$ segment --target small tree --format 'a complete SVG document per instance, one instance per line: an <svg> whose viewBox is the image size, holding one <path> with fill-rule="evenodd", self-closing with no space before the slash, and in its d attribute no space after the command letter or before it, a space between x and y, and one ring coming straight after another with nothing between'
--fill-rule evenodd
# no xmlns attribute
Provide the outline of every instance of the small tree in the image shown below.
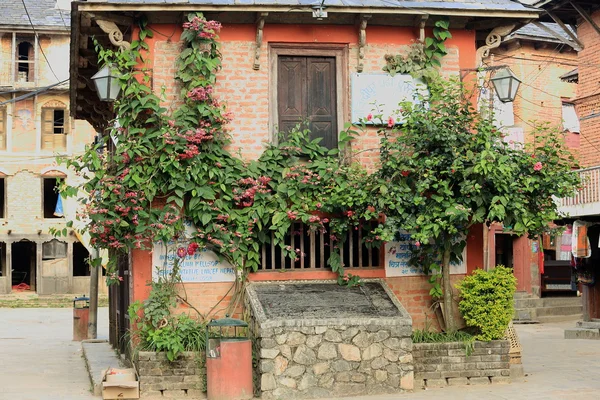
<svg viewBox="0 0 600 400"><path fill-rule="evenodd" d="M500 222L520 234L537 235L546 229L548 223L559 216L553 196L562 197L571 195L578 178L572 172L573 158L563 145L562 135L546 126L536 126L532 140L523 149L503 141L503 133L495 128L491 118L482 117L465 95L462 85L456 81L437 78L429 81L429 94L427 99L416 103L403 104L399 114L405 122L398 127L386 116L377 116L383 120L388 119L388 129L381 129L381 168L376 176L380 181L379 204L387 216L385 230L391 233L402 229L411 233L416 245L412 261L432 275L432 297L443 297L446 330L452 331L456 329L453 312L449 265L459 260L466 243L466 236L473 224Z"/></svg>

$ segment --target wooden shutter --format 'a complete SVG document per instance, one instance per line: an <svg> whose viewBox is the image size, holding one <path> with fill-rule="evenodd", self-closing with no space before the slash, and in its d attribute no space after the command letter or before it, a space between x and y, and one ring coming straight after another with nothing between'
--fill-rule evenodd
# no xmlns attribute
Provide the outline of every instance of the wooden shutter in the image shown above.
<svg viewBox="0 0 600 400"><path fill-rule="evenodd" d="M306 57L278 57L278 107L279 131L286 133L299 123L303 121L306 117Z"/></svg>
<svg viewBox="0 0 600 400"><path fill-rule="evenodd" d="M323 137L321 144L329 148L337 148L337 131L335 67L335 57L314 57L280 56L278 60L277 96L278 108L278 125L280 132L287 132L299 123L307 120L311 134L311 138Z"/></svg>
<svg viewBox="0 0 600 400"><path fill-rule="evenodd" d="M308 87L307 93L308 93L307 101L310 124L311 135L313 139L319 137L324 138L320 143L324 146L330 149L337 148L337 127L336 104L335 69L335 58L330 57L324 58L311 57L307 59Z"/></svg>
<svg viewBox="0 0 600 400"><path fill-rule="evenodd" d="M69 130L69 124L68 111L64 108L64 120L62 121L63 133L55 133L55 126L59 125L55 119L55 108L43 108L41 117L42 135L42 149L57 151L66 149L66 135Z"/></svg>
<svg viewBox="0 0 600 400"><path fill-rule="evenodd" d="M54 110L49 108L42 108L41 121L42 139L41 148L49 150L53 149L54 145Z"/></svg>
<svg viewBox="0 0 600 400"><path fill-rule="evenodd" d="M0 149L5 151L6 147L6 117L7 112L6 107L0 107Z"/></svg>

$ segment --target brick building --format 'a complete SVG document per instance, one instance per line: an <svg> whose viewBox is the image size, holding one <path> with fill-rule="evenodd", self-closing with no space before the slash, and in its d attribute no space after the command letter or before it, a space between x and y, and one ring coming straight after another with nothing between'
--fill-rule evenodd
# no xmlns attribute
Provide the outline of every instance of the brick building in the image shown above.
<svg viewBox="0 0 600 400"><path fill-rule="evenodd" d="M386 76L382 71L385 54L399 52L424 35L438 18L450 15L450 27L453 37L445 43L449 54L442 59L442 73L458 76L461 69L472 69L480 63L482 55L494 45L486 46L485 39L490 33L507 35L524 19L537 18L537 11L511 1L486 0L463 2L459 0L442 2L412 3L411 8L389 2L372 1L325 4L328 17L314 18L312 7L294 2L285 5L257 0L242 6L232 2L179 2L149 1L142 5L138 1L109 0L97 2L74 3L71 78L71 103L78 106L71 111L74 118L87 120L99 130L107 128L105 121L112 117L110 107L94 100L98 97L88 80L97 70L91 34L105 46L118 46L137 39L134 19L143 13L147 18L154 37L145 39L150 49L146 61L152 76L152 89L158 93L165 87L165 105L173 105L179 92L175 86L175 59L181 47L178 39L184 14L201 10L207 18L219 20L223 25L219 37L222 67L217 76L218 95L235 117L228 127L234 139L230 149L248 159L256 159L264 149L264 143L273 140L276 127L286 123L279 112L277 90L283 84L276 78L286 73L286 62L311 63L311 57L324 58L330 66L328 78L335 86L335 104L329 123L334 127L325 139L335 143L340 129L345 123L354 121L353 113L360 105L355 90L361 78L379 79ZM430 309L429 284L426 277L411 270L393 272L382 250L366 268L353 269L351 273L364 277L383 278L410 314L416 327L437 323ZM158 251L133 250L130 255L119 260L120 274L131 277L111 293L119 296L118 310L122 316L129 302L147 298ZM235 276L225 268L216 268L221 277L208 282L190 280L185 283L187 298L200 312L206 312L223 298L225 305ZM250 280L296 280L335 279L336 274L322 268L288 272L264 270L250 274ZM463 264L458 267L454 276L456 280L475 269L482 267L482 226L476 226L469 235ZM378 147L379 139L374 130L369 130L352 144L364 165L377 161L378 151L365 151ZM114 326L121 325L120 334L127 328L127 320L115 321ZM275 265L274 270L283 269Z"/></svg>
<svg viewBox="0 0 600 400"><path fill-rule="evenodd" d="M67 293L89 293L89 270L86 260L88 252L72 233L65 238L55 239L49 230L53 228L64 229L66 220L57 214L58 193L54 190L59 180L72 178L70 172L56 164L55 155L68 157L82 152L85 145L93 140L95 133L88 122L71 119L68 76L70 12L57 8L69 2L50 0L5 0L0 3L0 293L10 293L13 285L20 285L40 294ZM75 205L70 199L62 202L64 213L68 214L74 211Z"/></svg>
<svg viewBox="0 0 600 400"><path fill-rule="evenodd" d="M585 271L586 278L582 286L583 294L583 316L586 321L600 317L600 286L597 282L600 277L600 249L598 245L600 233L599 223L600 219L600 114L598 110L600 103L600 68L600 5L597 1L577 0L566 2L550 0L543 0L535 3L535 7L539 7L546 12L541 16L545 20L577 26L577 44L580 49L577 60L577 70L567 75L567 79L577 80L577 93L574 102L580 122L580 162L583 169L579 172L582 179L582 188L574 197L560 200L561 210L569 215L567 223L577 220L585 224L590 246L590 257L575 257L577 275L580 279Z"/></svg>
<svg viewBox="0 0 600 400"><path fill-rule="evenodd" d="M518 144L530 143L535 121L547 123L563 132L567 145L577 157L580 144L579 121L575 114L573 99L576 95L577 85L573 82L566 81L560 78L570 73L577 65L577 54L578 44L556 23L535 21L520 28L505 37L501 45L491 51L489 56L483 61L488 65L508 65L521 82L515 101L511 103L502 103L496 98L494 103L497 123L506 133L505 140ZM505 229L500 225L493 225L489 232L489 265L503 264L514 268L519 291L526 292L534 297L549 294L574 294L570 281L570 266L549 266L545 270L538 255L539 241L513 235L509 229ZM577 35L573 28L569 28L570 32Z"/></svg>

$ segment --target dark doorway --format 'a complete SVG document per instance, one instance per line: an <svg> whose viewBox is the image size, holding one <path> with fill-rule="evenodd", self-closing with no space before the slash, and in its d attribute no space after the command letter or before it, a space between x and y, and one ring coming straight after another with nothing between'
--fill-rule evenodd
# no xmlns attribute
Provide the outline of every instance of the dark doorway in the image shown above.
<svg viewBox="0 0 600 400"><path fill-rule="evenodd" d="M75 242L73 245L73 276L90 276L90 270L88 261L89 255L89 251L79 242Z"/></svg>
<svg viewBox="0 0 600 400"><path fill-rule="evenodd" d="M35 291L36 277L36 245L34 242L23 240L23 241L12 243L12 285L14 286L22 284L28 285L30 290Z"/></svg>
<svg viewBox="0 0 600 400"><path fill-rule="evenodd" d="M495 234L495 265L503 265L510 268L514 268L514 258L513 245L514 241L518 236L507 234Z"/></svg>
<svg viewBox="0 0 600 400"><path fill-rule="evenodd" d="M56 209L58 198L59 198L58 187L59 182L57 178L43 178L43 214L44 218L60 218L63 216L56 213Z"/></svg>

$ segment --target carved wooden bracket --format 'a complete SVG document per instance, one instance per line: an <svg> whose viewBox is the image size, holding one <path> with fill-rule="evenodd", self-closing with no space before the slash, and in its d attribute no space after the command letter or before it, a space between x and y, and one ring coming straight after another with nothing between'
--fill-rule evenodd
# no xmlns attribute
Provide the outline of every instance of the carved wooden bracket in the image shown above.
<svg viewBox="0 0 600 400"><path fill-rule="evenodd" d="M253 68L255 70L260 70L260 51L262 46L263 38L263 30L265 22L265 19L268 15L267 11L259 14L257 21L256 44L254 59Z"/></svg>
<svg viewBox="0 0 600 400"><path fill-rule="evenodd" d="M422 14L415 17L415 25L419 30L419 42L423 43L425 40L425 29L426 23L430 15L426 14Z"/></svg>
<svg viewBox="0 0 600 400"><path fill-rule="evenodd" d="M362 72L364 68L364 64L363 62L364 58L364 54L366 43L366 31L367 23L371 16L370 14L361 14L360 17L358 39L358 59L357 72Z"/></svg>
<svg viewBox="0 0 600 400"><path fill-rule="evenodd" d="M123 34L120 30L118 26L114 22L100 19L95 19L96 22L103 31L108 34L109 39L112 44L118 47L123 50L129 49L131 45L129 42L123 40Z"/></svg>
<svg viewBox="0 0 600 400"><path fill-rule="evenodd" d="M486 38L486 44L477 49L476 54L476 61L477 65L481 65L483 59L489 55L491 49L499 47L502 41L502 38L512 32L516 26L516 24L509 25L501 26L495 28L490 32Z"/></svg>

